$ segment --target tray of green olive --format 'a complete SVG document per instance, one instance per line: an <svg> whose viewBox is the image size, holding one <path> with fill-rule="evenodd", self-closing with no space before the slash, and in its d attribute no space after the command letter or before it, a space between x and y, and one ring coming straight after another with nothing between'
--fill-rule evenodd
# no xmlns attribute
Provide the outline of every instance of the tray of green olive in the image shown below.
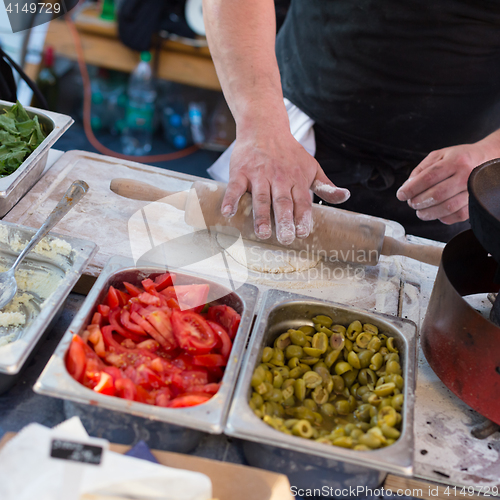
<svg viewBox="0 0 500 500"><path fill-rule="evenodd" d="M413 418L415 375L415 348L416 326L408 320L313 299L271 289L266 294L254 328L226 428L226 434L249 440L325 457L392 472L410 474L413 460Z"/></svg>

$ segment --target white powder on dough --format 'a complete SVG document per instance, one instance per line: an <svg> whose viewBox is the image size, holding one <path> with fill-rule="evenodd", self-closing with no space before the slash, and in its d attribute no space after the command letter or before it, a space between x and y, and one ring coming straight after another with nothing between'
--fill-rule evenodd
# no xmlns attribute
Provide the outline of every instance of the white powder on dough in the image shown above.
<svg viewBox="0 0 500 500"><path fill-rule="evenodd" d="M235 261L251 270L262 273L268 273L277 274L282 273L301 272L315 267L321 259L321 257L312 257L308 258L297 252L270 245L261 244L257 245L254 243L243 239L243 244L234 244L237 240L234 236L218 233L217 238L218 243L222 246Z"/></svg>

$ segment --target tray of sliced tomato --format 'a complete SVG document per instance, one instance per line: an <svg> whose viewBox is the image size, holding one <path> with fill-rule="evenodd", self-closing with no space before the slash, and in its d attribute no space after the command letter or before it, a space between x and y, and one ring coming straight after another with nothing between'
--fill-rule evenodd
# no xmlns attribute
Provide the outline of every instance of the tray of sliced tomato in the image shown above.
<svg viewBox="0 0 500 500"><path fill-rule="evenodd" d="M179 270L167 270L155 267L134 267L130 258L114 257L107 264L34 387L36 392L61 398L210 432L222 433L251 327L258 291L255 286L244 284L233 290L213 280Z"/></svg>

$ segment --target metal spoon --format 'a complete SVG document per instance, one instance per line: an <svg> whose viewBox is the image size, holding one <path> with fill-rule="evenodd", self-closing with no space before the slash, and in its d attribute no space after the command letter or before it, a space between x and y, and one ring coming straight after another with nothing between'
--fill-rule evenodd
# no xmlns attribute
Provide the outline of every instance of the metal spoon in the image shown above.
<svg viewBox="0 0 500 500"><path fill-rule="evenodd" d="M7 271L0 273L0 310L12 301L17 291L17 283L15 279L15 272L18 267L25 257L52 228L67 214L76 203L78 203L88 190L89 186L83 180L77 180L70 186L61 200L57 205L43 224L17 258L11 268Z"/></svg>

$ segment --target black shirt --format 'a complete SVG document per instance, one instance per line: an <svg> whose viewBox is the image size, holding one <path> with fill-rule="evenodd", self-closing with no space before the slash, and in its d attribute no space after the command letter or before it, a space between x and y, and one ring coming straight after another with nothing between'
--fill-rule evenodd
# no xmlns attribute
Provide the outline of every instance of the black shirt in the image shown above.
<svg viewBox="0 0 500 500"><path fill-rule="evenodd" d="M479 0L293 0L286 19L278 35L276 48L284 95L316 121L323 129L336 136L349 139L369 150L382 151L394 157L405 157L414 153L421 155L443 147L477 141L500 127L500 1Z"/></svg>

